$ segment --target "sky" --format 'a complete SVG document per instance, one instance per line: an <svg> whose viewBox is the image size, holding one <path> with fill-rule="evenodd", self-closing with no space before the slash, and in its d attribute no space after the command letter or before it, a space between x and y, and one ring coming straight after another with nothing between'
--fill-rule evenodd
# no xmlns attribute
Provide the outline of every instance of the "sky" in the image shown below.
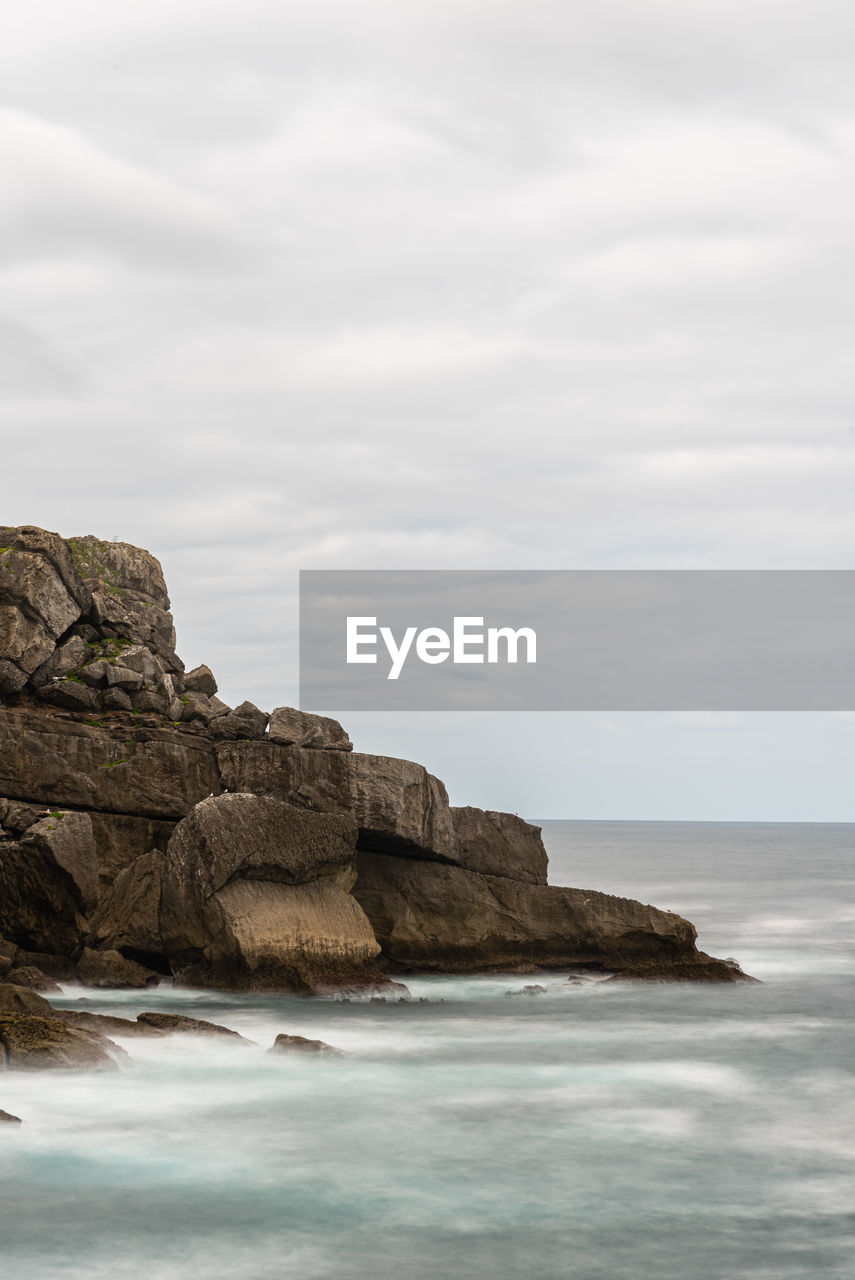
<svg viewBox="0 0 855 1280"><path fill-rule="evenodd" d="M307 568L809 568L853 568L855 467L852 355L855 279L855 9L842 2L635 0L240 0L32 1L7 15L0 65L0 336L0 520L142 544L163 561L185 663L209 662L229 703L247 697L267 709L297 698L297 571ZM853 716L361 714L345 721L358 748L422 760L448 784L452 800L543 817L853 820Z"/></svg>

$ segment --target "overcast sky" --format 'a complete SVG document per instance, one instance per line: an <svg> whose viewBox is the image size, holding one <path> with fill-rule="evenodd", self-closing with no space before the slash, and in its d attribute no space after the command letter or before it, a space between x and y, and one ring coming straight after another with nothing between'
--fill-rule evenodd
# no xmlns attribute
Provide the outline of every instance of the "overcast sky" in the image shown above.
<svg viewBox="0 0 855 1280"><path fill-rule="evenodd" d="M5 105L0 115L0 374L4 386L1 520L136 542L158 554L167 573L184 661L209 661L230 703L248 696L266 708L295 700L298 568L855 568L853 365L855 297L855 9L842 2L642 0L311 0L122 0L34 0L8 11L0 60ZM852 717L526 716L350 718L357 747L420 758L448 782L453 799L537 816L855 818L851 771L855 731Z"/></svg>

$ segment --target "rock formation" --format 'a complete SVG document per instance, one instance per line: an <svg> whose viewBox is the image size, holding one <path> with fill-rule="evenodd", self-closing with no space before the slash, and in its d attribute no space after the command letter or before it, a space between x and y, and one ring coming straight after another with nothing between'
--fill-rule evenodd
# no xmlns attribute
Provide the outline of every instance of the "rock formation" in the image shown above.
<svg viewBox="0 0 855 1280"><path fill-rule="evenodd" d="M696 951L694 928L677 915L592 891L551 887L539 829L513 815L450 806L444 785L416 763L357 752L337 721L284 707L267 714L246 701L233 710L218 698L215 677L206 665L187 673L176 652L173 622L161 566L146 550L90 537L66 539L38 528L0 528L0 979L28 969L98 985L144 985L162 975L190 984L241 989L268 988L301 992L374 988L404 969L447 972L583 965L627 973L722 978L723 968ZM27 1053L27 1021L40 1019L22 1008L4 1012L7 1057ZM50 1052L85 1056L86 1017L66 1029L84 1037Z"/></svg>

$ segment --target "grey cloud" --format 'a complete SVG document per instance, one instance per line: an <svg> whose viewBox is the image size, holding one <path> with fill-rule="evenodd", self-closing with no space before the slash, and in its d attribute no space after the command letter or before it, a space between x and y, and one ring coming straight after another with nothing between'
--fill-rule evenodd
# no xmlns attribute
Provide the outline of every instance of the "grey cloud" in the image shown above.
<svg viewBox="0 0 855 1280"><path fill-rule="evenodd" d="M230 694L272 703L293 696L298 567L850 567L855 550L851 279L855 89L848 68L855 17L844 3L689 6L674 0L515 4L507 0L415 0L405 5L254 1L116 6L51 1L18 12L7 36L1 281L9 331L2 519L119 536L146 546L164 558L186 657L214 662Z"/></svg>

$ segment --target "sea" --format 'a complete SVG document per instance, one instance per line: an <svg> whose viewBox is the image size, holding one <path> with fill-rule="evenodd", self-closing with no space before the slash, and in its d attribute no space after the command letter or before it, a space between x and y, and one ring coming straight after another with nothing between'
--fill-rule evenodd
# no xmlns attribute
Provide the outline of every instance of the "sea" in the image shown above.
<svg viewBox="0 0 855 1280"><path fill-rule="evenodd" d="M25 1122L0 1126L0 1275L9 1280L198 1280L463 1280L852 1280L855 1268L855 825L598 823L544 822L551 881L633 897L685 914L696 925L703 950L736 960L761 982L729 985L623 983L586 972L408 978L409 1000L378 1003L172 990L103 993L69 986L54 1002L131 1017L144 1008L183 1012L238 1029L252 1044L186 1036L120 1040L133 1064L115 1073L0 1073L0 1106ZM320 1039L342 1050L344 1056L270 1056L271 1043L282 1032Z"/></svg>

